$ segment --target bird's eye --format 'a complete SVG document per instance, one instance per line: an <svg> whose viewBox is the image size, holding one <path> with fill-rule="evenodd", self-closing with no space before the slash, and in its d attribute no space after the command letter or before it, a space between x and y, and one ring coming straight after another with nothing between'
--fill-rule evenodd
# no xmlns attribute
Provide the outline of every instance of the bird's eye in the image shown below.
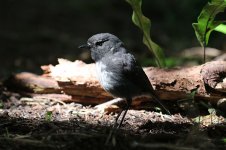
<svg viewBox="0 0 226 150"><path fill-rule="evenodd" d="M107 39L105 39L103 40L98 41L94 44L97 46L102 46L103 43L109 40Z"/></svg>
<svg viewBox="0 0 226 150"><path fill-rule="evenodd" d="M102 46L103 42L101 41L97 42L94 44L97 46Z"/></svg>

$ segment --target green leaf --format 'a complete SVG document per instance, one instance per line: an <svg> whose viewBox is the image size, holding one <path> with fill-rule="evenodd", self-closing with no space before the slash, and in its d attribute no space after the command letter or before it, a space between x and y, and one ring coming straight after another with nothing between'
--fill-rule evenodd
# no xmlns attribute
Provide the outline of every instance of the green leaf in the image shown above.
<svg viewBox="0 0 226 150"><path fill-rule="evenodd" d="M156 60L157 65L160 67L165 67L165 59L164 54L162 48L152 41L150 36L150 32L151 22L148 18L144 16L141 9L142 1L143 0L126 0L131 6L133 10L132 19L133 23L140 28L140 29L143 33L143 42L154 55Z"/></svg>
<svg viewBox="0 0 226 150"><path fill-rule="evenodd" d="M208 110L209 114L214 115L216 115L216 109L212 108L209 108Z"/></svg>
<svg viewBox="0 0 226 150"><path fill-rule="evenodd" d="M214 20L216 15L221 12L223 12L226 6L226 0L211 0L213 1L209 2L205 5L198 18L198 22L192 24L196 34L197 38L201 45L201 46L205 47L208 43L209 39L209 37L212 31L222 23L224 22L222 21L216 21Z"/></svg>
<svg viewBox="0 0 226 150"><path fill-rule="evenodd" d="M52 111L47 111L45 115L45 121L49 121L48 122L52 120L52 114L53 116Z"/></svg>
<svg viewBox="0 0 226 150"><path fill-rule="evenodd" d="M0 100L0 108L1 110L4 106L4 104L2 100Z"/></svg>
<svg viewBox="0 0 226 150"><path fill-rule="evenodd" d="M197 94L197 89L193 90L189 95L189 96L193 101L195 97L196 92Z"/></svg>
<svg viewBox="0 0 226 150"><path fill-rule="evenodd" d="M214 30L220 32L224 34L226 34L226 25L222 24L218 25Z"/></svg>

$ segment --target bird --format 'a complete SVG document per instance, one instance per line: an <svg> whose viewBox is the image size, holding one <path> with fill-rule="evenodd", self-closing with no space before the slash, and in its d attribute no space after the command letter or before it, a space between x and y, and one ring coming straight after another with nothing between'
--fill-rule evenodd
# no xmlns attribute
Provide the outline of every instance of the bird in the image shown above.
<svg viewBox="0 0 226 150"><path fill-rule="evenodd" d="M127 103L125 109L120 112L116 118L114 127L120 128L122 124L128 110L131 106L132 100L135 98L143 95L150 96L156 101L170 114L170 113L159 100L159 99L154 90L147 76L141 66L137 61L134 56L130 51L126 49L123 42L116 36L112 34L108 33L99 33L92 36L88 39L86 44L80 45L79 48L87 49L91 51L91 57L94 61L96 67L97 77L103 89L114 97L119 98L125 99ZM123 111L124 111L121 121L117 124L119 118Z"/></svg>

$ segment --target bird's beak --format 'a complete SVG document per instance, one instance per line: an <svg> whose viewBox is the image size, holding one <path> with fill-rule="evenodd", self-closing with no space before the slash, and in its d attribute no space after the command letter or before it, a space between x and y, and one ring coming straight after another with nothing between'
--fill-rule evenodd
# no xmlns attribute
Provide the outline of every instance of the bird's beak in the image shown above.
<svg viewBox="0 0 226 150"><path fill-rule="evenodd" d="M91 45L89 44L85 44L81 45L77 48L84 49L90 49L91 47Z"/></svg>

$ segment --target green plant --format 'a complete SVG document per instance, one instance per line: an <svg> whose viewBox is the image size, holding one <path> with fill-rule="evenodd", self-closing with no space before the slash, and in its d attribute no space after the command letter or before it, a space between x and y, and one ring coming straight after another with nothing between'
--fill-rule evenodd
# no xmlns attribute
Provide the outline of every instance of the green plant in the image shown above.
<svg viewBox="0 0 226 150"><path fill-rule="evenodd" d="M47 111L45 115L45 120L49 122L50 121L52 120L52 111Z"/></svg>
<svg viewBox="0 0 226 150"><path fill-rule="evenodd" d="M9 138L10 136L9 132L7 127L6 126L4 136L5 138Z"/></svg>
<svg viewBox="0 0 226 150"><path fill-rule="evenodd" d="M226 0L211 0L211 2L209 2L205 5L200 14L198 18L198 22L197 23L193 23L192 25L195 31L196 35L197 38L201 46L203 47L204 51L204 64L205 62L205 48L208 44L209 38L212 31L217 28L217 30L221 32L226 30L224 26L224 29L223 30L221 24L225 21L215 21L215 17L218 13L223 12L226 6Z"/></svg>
<svg viewBox="0 0 226 150"><path fill-rule="evenodd" d="M0 100L0 108L1 110L4 106L4 104L2 100Z"/></svg>
<svg viewBox="0 0 226 150"><path fill-rule="evenodd" d="M131 6L133 10L132 19L133 23L140 28L140 29L143 33L143 42L154 55L155 56L155 60L158 66L161 67L165 67L165 60L163 51L161 47L154 42L152 40L150 36L150 31L151 23L150 19L149 19L143 15L141 8L142 2L142 0L126 0Z"/></svg>
<svg viewBox="0 0 226 150"><path fill-rule="evenodd" d="M220 32L224 34L226 34L226 25L222 24L218 25L214 30Z"/></svg>

